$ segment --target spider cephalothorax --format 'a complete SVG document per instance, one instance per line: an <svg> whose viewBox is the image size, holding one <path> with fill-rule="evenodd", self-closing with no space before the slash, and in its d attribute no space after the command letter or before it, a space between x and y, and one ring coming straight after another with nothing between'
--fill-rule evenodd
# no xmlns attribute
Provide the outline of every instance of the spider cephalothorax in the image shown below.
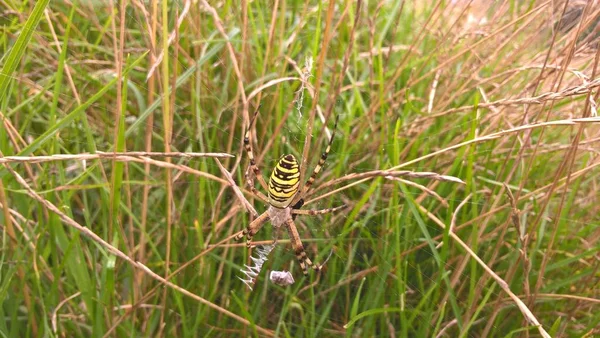
<svg viewBox="0 0 600 338"><path fill-rule="evenodd" d="M308 274L308 266L318 271L321 269L321 265L314 263L308 258L294 222L296 215L316 215L334 212L345 207L345 206L320 210L300 210L304 203L304 196L310 188L325 162L331 147L338 121L337 116L334 128L325 151L321 156L317 165L301 191L299 190L300 182L300 170L298 162L292 154L282 156L273 170L268 185L267 185L254 159L250 138L251 136L250 129L257 115L258 110L254 115L245 134L244 145L250 161L250 168L261 185L268 193L268 197L254 188L252 180L248 177L249 186L254 195L269 205L267 211L260 215L250 223L244 231L236 236L236 240L241 240L245 235L247 239L247 246L251 246L253 236L257 233L266 222L270 220L277 234L282 226L286 227L295 253L304 274Z"/></svg>

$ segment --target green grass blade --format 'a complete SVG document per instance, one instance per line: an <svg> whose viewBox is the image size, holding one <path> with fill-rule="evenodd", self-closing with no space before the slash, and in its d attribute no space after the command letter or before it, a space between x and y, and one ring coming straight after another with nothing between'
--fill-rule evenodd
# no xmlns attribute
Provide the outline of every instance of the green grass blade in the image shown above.
<svg viewBox="0 0 600 338"><path fill-rule="evenodd" d="M16 42L13 46L7 57L3 59L4 64L0 72L0 103L4 100L7 89L12 75L20 61L32 36L47 5L50 0L41 0L36 2L36 4L26 22Z"/></svg>

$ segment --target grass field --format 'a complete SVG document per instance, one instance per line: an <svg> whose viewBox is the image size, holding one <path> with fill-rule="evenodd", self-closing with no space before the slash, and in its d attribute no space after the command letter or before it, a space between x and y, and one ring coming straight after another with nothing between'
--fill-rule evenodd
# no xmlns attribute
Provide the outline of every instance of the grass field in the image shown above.
<svg viewBox="0 0 600 338"><path fill-rule="evenodd" d="M3 337L273 336L292 337L591 337L600 335L600 180L600 120L597 116L600 6L594 1L302 1L291 0L257 1L21 1L0 1L0 121L0 228L3 234L0 255L0 332ZM321 272L311 270L305 278L285 229L261 268L251 290L241 279L262 246L270 243L277 233L269 223L254 236L255 250L232 239L269 206L251 193L246 177L250 159L244 149L244 134L256 109L258 113L249 138L261 173L267 180L283 153L297 156L304 181L311 175L339 118L329 157L301 209L323 209L346 205L344 210L317 216L299 216L294 220L310 260L325 263ZM269 271L290 271L296 282L280 286L269 280ZM249 178L260 192L267 193L250 172Z"/></svg>

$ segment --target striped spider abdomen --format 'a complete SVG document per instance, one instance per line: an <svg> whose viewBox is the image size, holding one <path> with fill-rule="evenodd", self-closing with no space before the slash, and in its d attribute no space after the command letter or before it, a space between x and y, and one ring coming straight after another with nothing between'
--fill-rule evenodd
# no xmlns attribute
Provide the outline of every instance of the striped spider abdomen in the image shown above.
<svg viewBox="0 0 600 338"><path fill-rule="evenodd" d="M300 171L299 170L299 165L296 159L292 154L281 157L271 175L268 186L268 196L270 205L277 208L284 208L288 207L296 193L298 192Z"/></svg>

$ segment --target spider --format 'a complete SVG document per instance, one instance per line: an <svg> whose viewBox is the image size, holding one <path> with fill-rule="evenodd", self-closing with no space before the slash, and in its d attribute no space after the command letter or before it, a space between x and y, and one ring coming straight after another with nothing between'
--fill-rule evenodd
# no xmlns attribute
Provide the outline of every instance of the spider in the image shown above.
<svg viewBox="0 0 600 338"><path fill-rule="evenodd" d="M250 168L261 185L268 193L268 197L256 189L248 171L246 179L252 193L259 199L268 204L268 209L251 222L243 231L234 238L239 241L245 236L247 237L247 247L251 247L252 238L269 219L276 232L274 239L276 242L280 228L284 225L287 230L297 259L303 271L304 275L308 275L308 267L312 267L316 271L321 271L322 265L311 262L306 253L294 221L297 215L319 215L334 212L346 207L345 205L321 210L303 210L299 209L304 205L304 197L311 187L324 164L330 151L337 127L338 117L336 116L335 125L327 146L312 174L300 191L299 189L300 183L299 178L300 174L299 165L294 155L288 154L281 157L272 172L268 185L266 183L255 161L251 144L251 128L258 114L258 109L249 124L244 137L244 146L249 158Z"/></svg>

